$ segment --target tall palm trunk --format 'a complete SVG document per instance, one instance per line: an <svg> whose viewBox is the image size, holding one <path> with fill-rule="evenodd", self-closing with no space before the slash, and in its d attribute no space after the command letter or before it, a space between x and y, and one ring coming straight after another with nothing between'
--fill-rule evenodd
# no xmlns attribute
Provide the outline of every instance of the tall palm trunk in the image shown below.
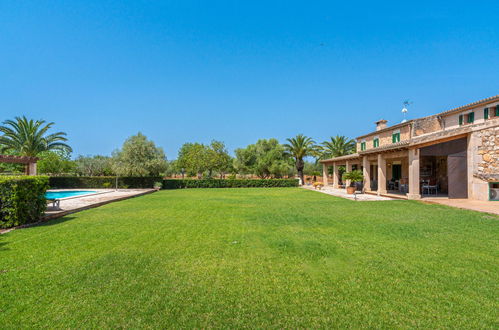
<svg viewBox="0 0 499 330"><path fill-rule="evenodd" d="M299 177L301 181L301 185L305 184L304 183L304 175L303 171L304 167L304 163L303 159L300 158L296 160L296 166L298 174Z"/></svg>

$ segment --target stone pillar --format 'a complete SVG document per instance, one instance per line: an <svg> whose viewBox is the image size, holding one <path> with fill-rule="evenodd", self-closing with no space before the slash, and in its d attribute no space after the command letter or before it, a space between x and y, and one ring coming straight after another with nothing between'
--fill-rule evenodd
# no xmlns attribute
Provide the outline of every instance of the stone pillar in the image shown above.
<svg viewBox="0 0 499 330"><path fill-rule="evenodd" d="M338 167L335 162L333 165L333 188L338 188L339 186L339 185Z"/></svg>
<svg viewBox="0 0 499 330"><path fill-rule="evenodd" d="M409 183L408 181L409 188L409 192L407 195L408 199L421 199L420 188L420 150L416 148L417 149L410 149L408 158L409 160Z"/></svg>
<svg viewBox="0 0 499 330"><path fill-rule="evenodd" d="M325 163L323 163L323 182L324 186L327 186L328 184L328 165Z"/></svg>
<svg viewBox="0 0 499 330"><path fill-rule="evenodd" d="M351 172L352 170L352 164L348 161L346 161L346 172ZM351 181L350 180L346 180L345 185L347 187L349 187L351 183Z"/></svg>
<svg viewBox="0 0 499 330"><path fill-rule="evenodd" d="M37 163L35 162L31 163L29 163L28 166L28 175L37 175Z"/></svg>
<svg viewBox="0 0 499 330"><path fill-rule="evenodd" d="M378 188L377 192L378 196L382 194L386 194L387 193L386 184L386 161L383 155L380 153L377 160L378 164Z"/></svg>
<svg viewBox="0 0 499 330"><path fill-rule="evenodd" d="M363 159L363 167L364 185L364 189L365 191L369 191L371 190L370 181L370 163L366 156L364 156Z"/></svg>
<svg viewBox="0 0 499 330"><path fill-rule="evenodd" d="M489 198L488 183L485 182L474 177L474 173L479 173L480 165L483 173L484 168L483 165L488 163L487 159L490 159L493 163L493 158L489 156L493 153L489 153L487 149L493 150L494 146L499 146L498 142L494 143L498 138L488 132L488 130L482 130L484 131L474 132L467 135L467 175L468 199L485 200L486 202ZM489 141L489 147L485 146L482 148L482 134L487 134L484 138ZM480 154L479 149L483 149L483 150ZM495 170L491 173L497 172Z"/></svg>

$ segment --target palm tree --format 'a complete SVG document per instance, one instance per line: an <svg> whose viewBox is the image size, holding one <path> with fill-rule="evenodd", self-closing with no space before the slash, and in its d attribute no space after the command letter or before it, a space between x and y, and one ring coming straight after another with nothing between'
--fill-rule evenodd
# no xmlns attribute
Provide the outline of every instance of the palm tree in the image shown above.
<svg viewBox="0 0 499 330"><path fill-rule="evenodd" d="M68 152L72 151L71 147L63 142L67 141L66 133L62 132L53 133L48 135L46 133L53 126L53 122L47 123L43 120L29 120L25 116L21 117L15 117L15 120L7 120L3 122L3 126L0 126L0 133L4 133L0 138L0 152L11 151L23 156L28 156L33 157L37 156L40 152L52 150L60 150Z"/></svg>
<svg viewBox="0 0 499 330"><path fill-rule="evenodd" d="M314 141L309 137L304 136L303 134L300 134L295 137L286 139L289 143L284 145L288 153L295 159L295 163L298 174L302 184L304 183L304 175L303 171L304 167L304 162L303 158L309 156L315 156L317 153L317 147Z"/></svg>
<svg viewBox="0 0 499 330"><path fill-rule="evenodd" d="M337 157L346 155L354 153L356 149L356 142L352 139L350 139L344 136L337 136L335 137L331 137L330 141L326 141L322 143L321 150L321 159L325 159Z"/></svg>

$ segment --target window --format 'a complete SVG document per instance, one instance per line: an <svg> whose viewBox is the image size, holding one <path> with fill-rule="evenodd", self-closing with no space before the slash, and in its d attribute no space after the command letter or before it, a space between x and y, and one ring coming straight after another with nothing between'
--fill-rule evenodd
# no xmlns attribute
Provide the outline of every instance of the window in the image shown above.
<svg viewBox="0 0 499 330"><path fill-rule="evenodd" d="M379 138L374 138L373 143L373 147L375 148L379 147Z"/></svg>
<svg viewBox="0 0 499 330"><path fill-rule="evenodd" d="M392 134L392 143L395 143L400 142L400 131L394 131Z"/></svg>
<svg viewBox="0 0 499 330"><path fill-rule="evenodd" d="M472 123L474 122L474 112L470 112L467 116L467 123L471 124Z"/></svg>
<svg viewBox="0 0 499 330"><path fill-rule="evenodd" d="M489 108L484 108L484 118L485 120L489 118Z"/></svg>
<svg viewBox="0 0 499 330"><path fill-rule="evenodd" d="M495 115L497 117L499 117L499 105L496 106Z"/></svg>
<svg viewBox="0 0 499 330"><path fill-rule="evenodd" d="M463 115L459 115L459 124L460 126L463 125L464 120L464 116Z"/></svg>
<svg viewBox="0 0 499 330"><path fill-rule="evenodd" d="M364 141L362 142L361 143L361 151L362 151L366 150L366 142Z"/></svg>

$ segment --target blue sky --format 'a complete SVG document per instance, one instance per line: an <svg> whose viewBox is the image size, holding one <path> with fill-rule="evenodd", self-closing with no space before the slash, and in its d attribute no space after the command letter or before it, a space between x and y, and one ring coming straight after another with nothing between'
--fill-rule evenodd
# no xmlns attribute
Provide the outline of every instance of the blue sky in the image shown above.
<svg viewBox="0 0 499 330"><path fill-rule="evenodd" d="M139 1L14 1L0 1L0 121L22 115L56 122L56 129L67 132L75 154L108 154L121 145L125 138L140 131L164 148L169 159L175 159L178 148L185 142L208 142L214 139L225 141L230 150L253 143L258 139L274 137L280 140L301 133L311 136L319 142L337 134L353 137L372 131L376 120L384 118L392 124L400 121L402 102L406 99L414 101L408 116L419 117L442 111L499 93L499 1L355 1Z"/></svg>

